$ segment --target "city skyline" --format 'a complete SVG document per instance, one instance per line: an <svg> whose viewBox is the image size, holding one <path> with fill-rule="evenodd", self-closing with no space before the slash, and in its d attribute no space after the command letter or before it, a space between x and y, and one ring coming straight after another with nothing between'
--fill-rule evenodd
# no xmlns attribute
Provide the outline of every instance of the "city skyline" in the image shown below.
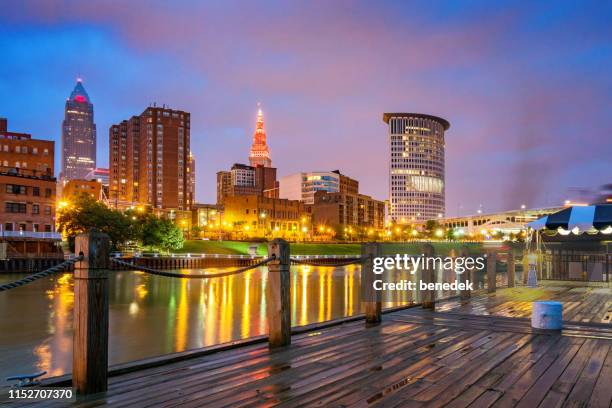
<svg viewBox="0 0 612 408"><path fill-rule="evenodd" d="M363 192L378 199L387 199L386 126L379 119L384 111L416 111L444 117L454 125L446 141L446 215L475 213L481 206L484 212L513 208L560 204L571 187L595 188L609 181L611 148L607 140L612 124L608 117L611 56L609 45L610 29L605 24L612 11L604 4L597 10L559 3L553 16L543 4L523 11L521 7L495 7L476 2L462 9L445 4L435 6L429 11L415 3L414 9L397 4L392 7L330 5L327 18L316 5L299 4L257 8L259 13L249 12L249 6L223 5L208 8L197 4L178 3L171 12L155 3L142 14L126 18L132 8L70 3L52 9L35 2L7 6L0 41L7 54L1 75L12 80L0 85L0 97L12 102L3 106L0 116L9 117L14 127L41 139L60 141L61 104L77 73L81 73L91 98L96 101L96 123L104 136L110 125L154 101L192 113L192 150L197 159L197 202L215 202L215 171L248 156L252 135L253 107L260 99L266 108L266 125L279 176L305 171L336 169L360 181ZM428 30L388 26L396 14L416 17ZM153 32L145 26L147 19L167 19L182 30ZM108 140L102 136L98 142L98 167L108 166ZM236 12L235 26L221 25L214 16ZM145 36L152 36L155 46L140 47ZM197 25L198 17L210 23ZM241 68L239 60L251 61ZM269 19L268 29L259 28Z"/></svg>

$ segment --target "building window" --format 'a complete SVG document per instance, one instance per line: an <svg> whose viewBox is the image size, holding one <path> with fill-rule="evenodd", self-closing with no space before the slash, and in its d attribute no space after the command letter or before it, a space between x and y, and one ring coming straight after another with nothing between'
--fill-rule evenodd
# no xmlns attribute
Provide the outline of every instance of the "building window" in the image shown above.
<svg viewBox="0 0 612 408"><path fill-rule="evenodd" d="M50 188L46 188L45 191L45 196L46 198L50 198L52 194L52 189Z"/></svg>
<svg viewBox="0 0 612 408"><path fill-rule="evenodd" d="M7 231L13 231L13 224L11 223L5 223L4 226L4 230Z"/></svg>
<svg viewBox="0 0 612 408"><path fill-rule="evenodd" d="M6 187L6 193L13 194L26 194L26 190L27 192L26 186L7 184Z"/></svg>
<svg viewBox="0 0 612 408"><path fill-rule="evenodd" d="M51 207L49 206L45 206L45 210L44 208L45 215L51 215Z"/></svg>
<svg viewBox="0 0 612 408"><path fill-rule="evenodd" d="M51 227L51 225L50 224L46 224L45 227L45 232L52 232Z"/></svg>
<svg viewBox="0 0 612 408"><path fill-rule="evenodd" d="M36 224L36 223L32 225L32 228L33 232L39 232L39 224Z"/></svg>
<svg viewBox="0 0 612 408"><path fill-rule="evenodd" d="M18 203L6 202L5 205L5 212L10 213L26 213L26 204L24 203Z"/></svg>
<svg viewBox="0 0 612 408"><path fill-rule="evenodd" d="M39 214L40 212L40 208L39 204L33 204L32 207L32 214Z"/></svg>
<svg viewBox="0 0 612 408"><path fill-rule="evenodd" d="M40 187L33 187L32 190L32 195L35 196L40 196Z"/></svg>

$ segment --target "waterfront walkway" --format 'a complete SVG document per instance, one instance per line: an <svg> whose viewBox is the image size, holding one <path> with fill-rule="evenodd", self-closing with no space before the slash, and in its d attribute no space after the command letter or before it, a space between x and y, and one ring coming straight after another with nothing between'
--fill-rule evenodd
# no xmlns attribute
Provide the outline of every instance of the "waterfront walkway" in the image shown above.
<svg viewBox="0 0 612 408"><path fill-rule="evenodd" d="M554 297L571 302L575 293L570 290L526 289L501 289L495 295L479 294L467 302L448 301L440 303L437 313L416 307L384 314L382 325L366 328L362 319L295 335L291 346L271 351L266 343L253 344L208 355L111 377L108 392L79 401L77 406L92 407L107 404L115 406L154 406L209 407L274 406L290 407L307 406L341 407L374 405L384 407L438 406L459 407L509 406L530 407L579 406L610 407L612 400L612 325L604 323L593 323L586 310L567 315L578 317L586 322L566 322L563 332L545 333L531 329L524 298L512 306L512 294ZM603 308L593 304L592 311L597 314Z"/></svg>

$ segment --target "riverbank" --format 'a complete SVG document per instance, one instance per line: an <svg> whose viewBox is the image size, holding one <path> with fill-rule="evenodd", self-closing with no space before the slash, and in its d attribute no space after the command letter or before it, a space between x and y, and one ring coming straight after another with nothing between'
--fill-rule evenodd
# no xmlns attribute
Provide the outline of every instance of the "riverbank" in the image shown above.
<svg viewBox="0 0 612 408"><path fill-rule="evenodd" d="M174 251L178 254L184 253L227 254L244 255L248 255L250 246L257 245L257 255L267 255L267 243L263 242L228 241L219 241L187 240L181 250ZM291 253L295 255L359 255L361 250L361 243L291 243ZM459 252L463 246L467 246L471 253L482 253L483 249L483 245L479 243L445 242L432 242L436 253L440 255L447 255L452 248ZM409 242L405 243L382 243L383 254L387 254L406 253L417 254L421 253L423 242Z"/></svg>

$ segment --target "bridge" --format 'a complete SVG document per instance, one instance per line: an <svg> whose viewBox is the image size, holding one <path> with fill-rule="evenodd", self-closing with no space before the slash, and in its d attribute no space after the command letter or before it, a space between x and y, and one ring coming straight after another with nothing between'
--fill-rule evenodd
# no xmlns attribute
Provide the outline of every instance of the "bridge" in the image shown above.
<svg viewBox="0 0 612 408"><path fill-rule="evenodd" d="M259 260L270 268L266 295L270 335L108 367L104 326L105 304L92 294L104 295L104 274L110 264L102 236L79 237L77 246L84 254L75 261L75 334L73 376L46 379L45 386L73 385L81 394L74 406L242 406L376 406L389 407L422 406L601 406L609 407L612 400L612 353L611 298L609 284L584 285L549 282L534 289L520 286L514 279L514 257L507 257L508 278L500 279L494 256L488 256L485 289L440 299L432 292L421 293L420 301L402 308L383 310L380 299L366 296L366 314L292 329L289 323L289 266L292 262L316 264L316 260L291 258L289 244L279 240L270 243L268 257ZM565 307L564 330L551 332L532 329L529 320L532 302L538 300L559 300ZM344 260L337 264L358 263L362 264L362 280L371 276L372 258L381 248L375 244L364 244L361 256ZM422 270L421 279L434 281L433 271ZM179 278L214 278L209 274L202 274ZM150 269L148 273L174 273ZM243 267L227 273L242 273ZM42 405L57 406L61 404L50 402Z"/></svg>

